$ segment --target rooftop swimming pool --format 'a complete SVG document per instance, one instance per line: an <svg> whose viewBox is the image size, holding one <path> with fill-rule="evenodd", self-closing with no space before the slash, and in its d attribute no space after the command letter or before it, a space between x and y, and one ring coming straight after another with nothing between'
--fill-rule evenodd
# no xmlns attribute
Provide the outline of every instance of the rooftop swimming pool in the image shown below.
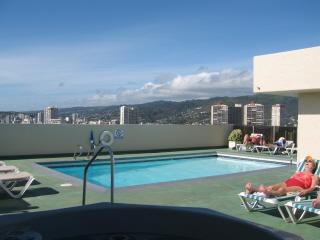
<svg viewBox="0 0 320 240"><path fill-rule="evenodd" d="M130 158L118 160L115 158L115 188L155 183L170 182L180 180L194 179L204 177L216 176L264 169L280 167L285 165L275 163L256 161L227 157L209 155L203 156L174 156L134 159ZM110 165L105 161L98 161L89 168L88 175L88 181L92 183L105 187L110 187ZM47 163L42 165L57 171L83 180L83 173L86 162L81 163L71 162L66 163Z"/></svg>

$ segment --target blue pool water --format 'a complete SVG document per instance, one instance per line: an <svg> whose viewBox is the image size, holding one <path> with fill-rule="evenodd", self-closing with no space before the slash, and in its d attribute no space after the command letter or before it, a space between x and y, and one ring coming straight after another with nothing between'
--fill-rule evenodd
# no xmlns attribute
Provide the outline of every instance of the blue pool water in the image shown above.
<svg viewBox="0 0 320 240"><path fill-rule="evenodd" d="M199 157L180 159L158 160L134 162L120 162L116 160L115 175L115 187L124 187L145 184L165 182L220 175L243 172L255 170L280 167L284 165L279 164L262 162L215 156L208 156L204 157ZM101 163L90 166L88 173L88 181L95 184L106 187L110 187L110 165L106 163ZM58 165L47 165L51 168L68 175L83 179L84 165L78 166L67 164L62 164Z"/></svg>

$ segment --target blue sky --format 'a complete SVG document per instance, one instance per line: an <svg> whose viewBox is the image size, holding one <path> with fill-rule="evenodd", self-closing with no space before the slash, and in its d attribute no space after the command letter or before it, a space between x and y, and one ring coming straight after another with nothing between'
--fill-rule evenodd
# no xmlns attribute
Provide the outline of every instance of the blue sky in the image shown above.
<svg viewBox="0 0 320 240"><path fill-rule="evenodd" d="M252 62L253 56L320 45L320 1L289 0L241 1L202 1L164 0L158 1L126 0L109 1L81 0L56 1L34 0L23 1L7 0L0 0L0 111L13 110L17 111L38 110L50 105L59 107L125 104L141 103L157 100L180 100L221 96L234 96L252 94Z"/></svg>

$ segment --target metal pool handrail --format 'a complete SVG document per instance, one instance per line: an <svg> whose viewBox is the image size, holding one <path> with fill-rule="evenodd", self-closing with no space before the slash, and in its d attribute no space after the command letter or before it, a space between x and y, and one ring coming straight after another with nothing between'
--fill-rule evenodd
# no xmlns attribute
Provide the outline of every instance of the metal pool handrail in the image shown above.
<svg viewBox="0 0 320 240"><path fill-rule="evenodd" d="M80 157L82 155L83 151L83 146L82 145L78 145L77 144L76 149L73 156L74 160L77 160L77 157ZM77 150L79 150L79 154L78 151Z"/></svg>
<svg viewBox="0 0 320 240"><path fill-rule="evenodd" d="M87 172L92 163L97 157L101 151L105 148L108 152L110 156L110 165L111 175L110 182L111 180L110 197L110 202L113 203L114 203L114 162L113 152L110 146L109 145L105 145L103 144L90 160L85 167L84 171L83 186L83 190L82 205L86 205L86 194L87 176Z"/></svg>

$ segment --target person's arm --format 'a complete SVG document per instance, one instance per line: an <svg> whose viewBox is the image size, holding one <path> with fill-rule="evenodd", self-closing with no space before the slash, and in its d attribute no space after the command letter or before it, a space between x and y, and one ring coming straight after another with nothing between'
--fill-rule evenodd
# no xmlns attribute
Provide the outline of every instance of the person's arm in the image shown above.
<svg viewBox="0 0 320 240"><path fill-rule="evenodd" d="M318 183L318 176L313 176L312 178L312 182L310 188L306 189L305 189L299 193L299 196L303 196L313 191L316 187Z"/></svg>

